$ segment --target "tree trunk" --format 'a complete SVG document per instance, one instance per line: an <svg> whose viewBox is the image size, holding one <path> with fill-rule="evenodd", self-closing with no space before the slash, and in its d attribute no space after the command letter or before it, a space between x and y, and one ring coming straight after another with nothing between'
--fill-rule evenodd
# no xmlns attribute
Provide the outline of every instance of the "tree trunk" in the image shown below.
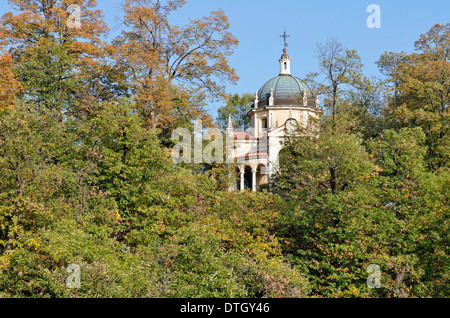
<svg viewBox="0 0 450 318"><path fill-rule="evenodd" d="M77 220L77 223L81 223L82 219L81 219L86 209L86 199L87 185L85 184L84 183L83 187L81 199L79 212L78 212L76 220Z"/></svg>
<svg viewBox="0 0 450 318"><path fill-rule="evenodd" d="M336 193L336 169L334 168L329 168L330 174L330 181L329 179L331 189L333 194L335 195Z"/></svg>

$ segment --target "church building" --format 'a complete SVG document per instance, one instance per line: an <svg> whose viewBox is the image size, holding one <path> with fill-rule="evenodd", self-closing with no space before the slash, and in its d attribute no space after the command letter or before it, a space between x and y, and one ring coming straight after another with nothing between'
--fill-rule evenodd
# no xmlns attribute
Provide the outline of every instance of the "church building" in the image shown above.
<svg viewBox="0 0 450 318"><path fill-rule="evenodd" d="M227 150L234 160L236 167L237 178L236 182L231 189L243 191L247 189L255 192L260 190L262 186L267 185L272 177L278 172L279 155L286 137L296 132L297 125L306 126L311 116L318 117L322 114L318 99L303 81L291 74L291 59L287 53L286 34L284 33L285 45L282 56L279 60L279 75L267 81L255 94L254 101L247 115L251 118L251 128L245 132L234 130L230 117L227 132L227 137L229 141Z"/></svg>

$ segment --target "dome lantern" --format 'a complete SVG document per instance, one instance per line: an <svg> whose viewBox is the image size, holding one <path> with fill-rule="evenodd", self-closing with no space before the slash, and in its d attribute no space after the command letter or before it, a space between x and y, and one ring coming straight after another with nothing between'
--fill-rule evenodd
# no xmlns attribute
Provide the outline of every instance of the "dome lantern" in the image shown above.
<svg viewBox="0 0 450 318"><path fill-rule="evenodd" d="M286 48L282 51L284 52L280 59L279 58L280 66L280 75L291 75L290 66L291 62L291 58L289 56L286 52L287 52Z"/></svg>
<svg viewBox="0 0 450 318"><path fill-rule="evenodd" d="M291 60L288 54L287 53L287 46L288 48L287 39L291 36L286 33L286 29L283 34L284 35L280 35L284 40L284 45L283 54L280 59L279 61L280 63L280 75L291 75L290 66Z"/></svg>

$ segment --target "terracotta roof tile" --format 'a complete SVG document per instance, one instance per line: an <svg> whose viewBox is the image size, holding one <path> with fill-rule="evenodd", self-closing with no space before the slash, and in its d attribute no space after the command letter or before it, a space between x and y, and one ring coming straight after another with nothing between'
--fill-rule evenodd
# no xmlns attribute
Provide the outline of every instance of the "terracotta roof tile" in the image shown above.
<svg viewBox="0 0 450 318"><path fill-rule="evenodd" d="M248 153L244 155L239 156L236 158L244 158L253 157L257 157L270 156L268 155L270 154L261 152L258 152L254 153Z"/></svg>
<svg viewBox="0 0 450 318"><path fill-rule="evenodd" d="M250 134L245 132L234 132L234 139L257 139L257 138Z"/></svg>

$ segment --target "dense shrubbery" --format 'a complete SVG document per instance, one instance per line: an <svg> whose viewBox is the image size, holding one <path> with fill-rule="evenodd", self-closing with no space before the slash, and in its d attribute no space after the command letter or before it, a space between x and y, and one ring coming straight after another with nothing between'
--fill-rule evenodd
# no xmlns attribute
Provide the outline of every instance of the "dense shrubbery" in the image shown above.
<svg viewBox="0 0 450 318"><path fill-rule="evenodd" d="M36 117L13 128L5 124L19 116L20 106L5 116L0 129L3 135L18 139L7 153L3 153L2 182L2 245L0 288L4 296L62 296L75 295L81 297L213 297L306 296L307 284L303 275L288 264L281 254L281 246L272 230L283 202L269 194L231 193L218 189L221 185L215 181L213 172L195 176L188 168L174 167L166 152L154 138L143 138L144 131L138 117L132 114L129 104L110 105L99 112L88 124L77 127L70 121L59 124L64 132L54 137L64 139L70 133L76 142L68 143L41 140L39 122L47 129L53 126ZM66 289L67 268L71 263L81 267L82 280L81 289ZM37 149L35 158L26 155L29 145L23 134L35 136L32 149ZM14 188L20 178L27 179L19 192ZM16 162L25 175L8 166L8 162ZM117 138L124 131L130 132L127 138ZM124 144L129 151L124 161ZM95 146L88 143L95 139Z"/></svg>

